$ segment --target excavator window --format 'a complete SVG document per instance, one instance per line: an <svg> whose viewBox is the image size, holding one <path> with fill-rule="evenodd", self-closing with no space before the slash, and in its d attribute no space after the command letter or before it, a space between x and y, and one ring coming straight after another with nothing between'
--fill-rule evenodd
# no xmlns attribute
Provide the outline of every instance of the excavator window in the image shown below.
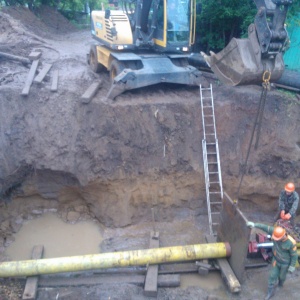
<svg viewBox="0 0 300 300"><path fill-rule="evenodd" d="M176 52L187 51L182 49L187 49L191 43L190 38L191 40L190 26L192 26L191 21L191 15L192 11L191 9L193 6L194 0L160 0L156 9L153 8L153 16L156 24L153 36L158 50L164 52Z"/></svg>
<svg viewBox="0 0 300 300"><path fill-rule="evenodd" d="M155 37L161 40L163 39L164 21L164 1L162 0L159 3L157 14L157 27L155 33Z"/></svg>
<svg viewBox="0 0 300 300"><path fill-rule="evenodd" d="M168 42L184 42L188 41L189 37L189 13L188 15L189 7L189 1L168 0L167 19L167 38Z"/></svg>

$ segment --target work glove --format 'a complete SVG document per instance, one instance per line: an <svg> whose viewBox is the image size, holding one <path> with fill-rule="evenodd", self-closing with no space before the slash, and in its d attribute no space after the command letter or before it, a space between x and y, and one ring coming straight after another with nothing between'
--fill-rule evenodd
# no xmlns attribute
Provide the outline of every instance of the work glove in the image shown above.
<svg viewBox="0 0 300 300"><path fill-rule="evenodd" d="M247 226L251 228L254 228L255 227L255 223L253 222L247 222Z"/></svg>
<svg viewBox="0 0 300 300"><path fill-rule="evenodd" d="M290 212L289 214L288 212L285 216L286 221L287 220L290 220L291 216Z"/></svg>
<svg viewBox="0 0 300 300"><path fill-rule="evenodd" d="M295 271L295 267L291 266L289 266L288 271L292 273Z"/></svg>
<svg viewBox="0 0 300 300"><path fill-rule="evenodd" d="M283 219L285 219L285 212L283 209L280 214L280 218Z"/></svg>

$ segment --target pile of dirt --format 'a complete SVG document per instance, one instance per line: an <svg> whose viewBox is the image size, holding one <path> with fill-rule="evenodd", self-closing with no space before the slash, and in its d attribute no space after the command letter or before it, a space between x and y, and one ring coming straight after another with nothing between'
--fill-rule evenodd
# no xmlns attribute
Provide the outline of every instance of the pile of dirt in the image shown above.
<svg viewBox="0 0 300 300"><path fill-rule="evenodd" d="M46 44L45 40L68 34L77 31L77 28L58 12L53 8L46 6L42 6L36 10L35 14L27 8L23 7L8 6L10 7L3 7L0 12L0 51L23 57L27 57L34 47Z"/></svg>
<svg viewBox="0 0 300 300"><path fill-rule="evenodd" d="M13 6L11 7L3 7L2 12L9 15L14 19L19 21L26 28L25 33L28 29L29 32L45 38L49 38L49 34L63 34L72 32L77 30L75 26L55 9L51 7L47 6L41 6L35 10L35 13L31 12L28 8L22 7L17 7ZM1 23L0 27L2 27Z"/></svg>

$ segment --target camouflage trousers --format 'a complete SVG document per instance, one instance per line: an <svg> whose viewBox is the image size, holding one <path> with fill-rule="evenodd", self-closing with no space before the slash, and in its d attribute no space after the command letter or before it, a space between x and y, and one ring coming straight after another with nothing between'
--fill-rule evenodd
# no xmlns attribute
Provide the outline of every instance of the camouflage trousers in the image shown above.
<svg viewBox="0 0 300 300"><path fill-rule="evenodd" d="M272 267L269 273L268 281L268 285L271 286L275 286L273 285L277 284L278 279L283 284L286 279L286 277L288 270L289 265L287 264L282 264L277 262L276 259L273 259L272 262Z"/></svg>

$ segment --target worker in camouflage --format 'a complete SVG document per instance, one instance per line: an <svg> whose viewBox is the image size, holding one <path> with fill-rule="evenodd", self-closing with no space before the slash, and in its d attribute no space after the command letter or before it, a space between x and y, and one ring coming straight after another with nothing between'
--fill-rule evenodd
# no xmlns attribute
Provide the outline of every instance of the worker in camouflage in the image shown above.
<svg viewBox="0 0 300 300"><path fill-rule="evenodd" d="M291 182L290 182L285 185L285 189L281 191L279 198L279 210L275 216L275 221L276 221L280 218L284 220L289 220L292 226L294 226L295 219L298 206L299 202L299 196L297 192L295 190L295 185Z"/></svg>
<svg viewBox="0 0 300 300"><path fill-rule="evenodd" d="M272 249L273 255L272 263L272 267L269 274L268 283L268 292L265 300L269 299L274 295L277 282L279 287L282 287L286 279L287 272L294 272L295 270L296 263L298 259L297 249L296 242L291 236L287 234L285 229L279 226L274 227L263 224L258 223L248 222L247 225L248 227L261 229L272 236L273 245Z"/></svg>

